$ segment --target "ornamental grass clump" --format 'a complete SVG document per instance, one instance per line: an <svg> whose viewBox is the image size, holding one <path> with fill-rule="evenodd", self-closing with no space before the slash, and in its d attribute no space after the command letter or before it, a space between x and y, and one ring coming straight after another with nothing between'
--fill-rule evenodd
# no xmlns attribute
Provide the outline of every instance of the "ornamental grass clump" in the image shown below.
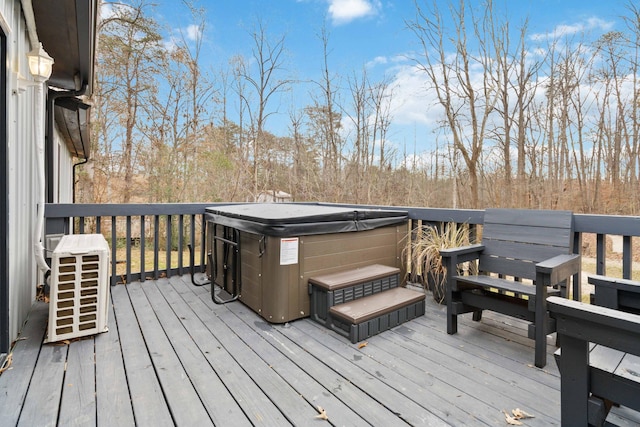
<svg viewBox="0 0 640 427"><path fill-rule="evenodd" d="M440 250L470 245L469 228L467 224L446 223L440 226L420 226L411 241L405 249L409 251L407 258L410 263L408 270L414 278L420 280L425 288L431 291L434 299L439 303L444 302L446 286L446 270L440 255ZM470 273L475 275L478 265L474 262L468 262L458 266L458 274Z"/></svg>

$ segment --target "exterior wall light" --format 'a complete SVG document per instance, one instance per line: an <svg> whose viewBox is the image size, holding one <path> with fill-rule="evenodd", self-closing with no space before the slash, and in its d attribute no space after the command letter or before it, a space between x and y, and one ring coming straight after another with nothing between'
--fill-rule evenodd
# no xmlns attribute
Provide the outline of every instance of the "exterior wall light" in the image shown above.
<svg viewBox="0 0 640 427"><path fill-rule="evenodd" d="M50 78L54 61L43 48L42 43L39 43L38 47L34 48L27 54L30 73L39 82L44 82Z"/></svg>

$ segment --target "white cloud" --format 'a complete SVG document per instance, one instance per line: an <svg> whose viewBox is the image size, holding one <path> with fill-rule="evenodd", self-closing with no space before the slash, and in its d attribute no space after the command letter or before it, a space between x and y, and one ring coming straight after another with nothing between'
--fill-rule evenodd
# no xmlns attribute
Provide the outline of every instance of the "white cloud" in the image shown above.
<svg viewBox="0 0 640 427"><path fill-rule="evenodd" d="M202 29L199 25L192 24L187 27L184 31L188 40L195 41L202 37Z"/></svg>
<svg viewBox="0 0 640 427"><path fill-rule="evenodd" d="M374 60L368 61L365 65L365 67L368 68L374 67L377 65L383 65L388 64L389 60L387 57L383 56L378 56L373 59Z"/></svg>
<svg viewBox="0 0 640 427"><path fill-rule="evenodd" d="M189 42L196 41L202 37L202 27L194 24L178 29L177 32L174 32L161 42L165 50L169 52L173 52L181 43L181 40L185 42Z"/></svg>
<svg viewBox="0 0 640 427"><path fill-rule="evenodd" d="M429 84L426 74L414 65L405 65L395 68L395 72L392 85L393 87L392 110L394 118L394 122L405 125L418 123L431 127L435 127L440 117L441 109L438 104L435 95L433 91L428 90Z"/></svg>
<svg viewBox="0 0 640 427"><path fill-rule="evenodd" d="M328 0L329 6L328 12L334 24L338 25L348 23L356 19L375 15L379 12L381 5L379 0Z"/></svg>
<svg viewBox="0 0 640 427"><path fill-rule="evenodd" d="M536 33L531 35L530 39L535 41L552 40L582 34L594 30L608 31L614 26L614 22L606 21L597 17L592 17L583 21L570 24L562 24L555 27L552 31L545 33Z"/></svg>

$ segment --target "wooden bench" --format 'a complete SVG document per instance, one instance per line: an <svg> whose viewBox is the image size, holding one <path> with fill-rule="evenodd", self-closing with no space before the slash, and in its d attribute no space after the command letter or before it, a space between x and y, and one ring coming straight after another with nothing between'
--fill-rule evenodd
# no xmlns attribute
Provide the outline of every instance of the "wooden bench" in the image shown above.
<svg viewBox="0 0 640 427"><path fill-rule="evenodd" d="M310 317L314 320L350 339L353 344L424 314L425 308L425 293L400 287L400 272L398 268L376 264L368 266L309 278L309 287L311 307Z"/></svg>
<svg viewBox="0 0 640 427"><path fill-rule="evenodd" d="M557 352L557 361L561 376L561 425L593 425L600 426L616 417L620 423L629 422L633 425L640 423L640 371L640 315L634 314L557 297L548 297L548 308L552 316L556 319L557 329L561 345L561 353ZM616 407L610 412L612 402L621 405L621 409Z"/></svg>
<svg viewBox="0 0 640 427"><path fill-rule="evenodd" d="M535 340L535 365L543 368L546 364L546 336L556 330L553 320L549 318L545 299L550 295L567 296L566 283L573 276L573 297L580 299L580 280L581 262L579 254L572 254L573 224L573 214L567 211L505 209L486 209L484 217L481 244L439 251L447 270L446 298L447 306L447 334L457 333L457 316L472 311L474 320L480 321L482 310L487 309L529 321L528 337ZM479 275L458 275L458 265L468 261L478 262Z"/></svg>

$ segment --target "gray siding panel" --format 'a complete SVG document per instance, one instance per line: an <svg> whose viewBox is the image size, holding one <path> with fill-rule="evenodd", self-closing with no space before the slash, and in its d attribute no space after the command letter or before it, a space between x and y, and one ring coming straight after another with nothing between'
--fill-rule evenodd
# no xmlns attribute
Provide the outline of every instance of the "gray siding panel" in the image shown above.
<svg viewBox="0 0 640 427"><path fill-rule="evenodd" d="M7 115L8 211L8 246L9 334L11 340L15 339L35 299L36 285L42 282L42 275L38 273L33 253L33 235L37 219L38 190L36 156L36 137L35 126L39 123L42 127L40 134L44 140L45 115L44 106L45 88L39 102L38 87L21 84L22 79L30 80L26 55L31 49L19 0L0 0L0 23L7 34L7 61L8 65L7 86ZM70 201L71 189L71 159L67 153L62 153L58 162L64 171L58 184L61 201ZM36 111L42 115L37 117ZM38 107L40 101L43 105Z"/></svg>

